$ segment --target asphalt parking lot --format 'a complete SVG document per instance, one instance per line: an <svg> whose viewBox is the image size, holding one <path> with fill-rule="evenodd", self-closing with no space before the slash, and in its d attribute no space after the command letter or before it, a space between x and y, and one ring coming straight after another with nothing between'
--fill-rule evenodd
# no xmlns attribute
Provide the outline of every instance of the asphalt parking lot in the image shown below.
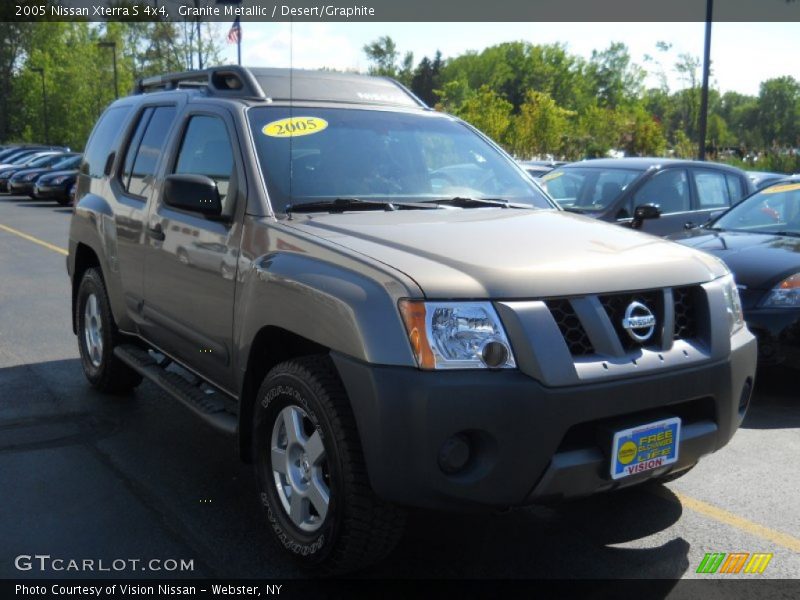
<svg viewBox="0 0 800 600"><path fill-rule="evenodd" d="M302 576L270 542L249 466L238 462L233 440L209 428L146 381L131 396L108 398L92 391L84 380L70 323L70 291L65 265L70 209L25 198L0 196L0 482L0 578L42 577L37 571L19 572L14 565L17 555L47 554L68 559L192 559L194 571L168 575L229 578ZM405 540L389 559L364 574L371 577L628 578L704 578L695 571L706 553L762 552L774 554L764 574L717 575L729 578L795 578L800 576L800 468L800 401L794 372L760 372L751 410L732 443L676 482L581 500L556 507L533 507L492 515L450 515L414 513ZM125 569L116 575L140 575Z"/></svg>

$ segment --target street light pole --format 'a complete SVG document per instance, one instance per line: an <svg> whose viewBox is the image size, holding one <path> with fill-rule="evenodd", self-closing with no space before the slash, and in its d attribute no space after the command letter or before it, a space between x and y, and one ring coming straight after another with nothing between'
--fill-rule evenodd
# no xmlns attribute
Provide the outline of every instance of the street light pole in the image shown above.
<svg viewBox="0 0 800 600"><path fill-rule="evenodd" d="M118 87L117 55L116 50L116 41L102 41L97 43L98 47L112 48L113 56L113 64L114 82L115 98L119 98Z"/></svg>
<svg viewBox="0 0 800 600"><path fill-rule="evenodd" d="M40 67L32 67L31 70L39 73L41 77L42 87L43 106L44 116L45 138L45 144L49 144L49 124L47 106L47 98L45 80L44 68Z"/></svg>
<svg viewBox="0 0 800 600"><path fill-rule="evenodd" d="M706 0L706 15L705 38L704 54L703 79L701 94L701 101L699 129L699 139L698 160L705 160L705 154L707 127L709 83L710 61L711 30L713 7L713 0Z"/></svg>

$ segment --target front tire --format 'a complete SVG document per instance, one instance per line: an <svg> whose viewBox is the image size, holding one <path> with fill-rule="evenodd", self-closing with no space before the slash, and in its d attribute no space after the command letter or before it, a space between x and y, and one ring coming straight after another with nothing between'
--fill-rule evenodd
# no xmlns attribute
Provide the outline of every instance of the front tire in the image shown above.
<svg viewBox="0 0 800 600"><path fill-rule="evenodd" d="M404 514L400 509L380 500L370 487L355 421L344 389L328 356L313 356L281 363L268 373L259 390L254 411L253 444L256 474L262 503L277 541L287 552L304 566L320 568L329 573L349 572L379 561L391 552L403 534Z"/></svg>
<svg viewBox="0 0 800 600"><path fill-rule="evenodd" d="M92 386L103 392L120 393L128 391L140 384L143 378L113 354L114 347L119 343L119 336L113 318L103 279L98 269L90 268L84 273L80 283L75 304L78 339L81 360L85 376Z"/></svg>

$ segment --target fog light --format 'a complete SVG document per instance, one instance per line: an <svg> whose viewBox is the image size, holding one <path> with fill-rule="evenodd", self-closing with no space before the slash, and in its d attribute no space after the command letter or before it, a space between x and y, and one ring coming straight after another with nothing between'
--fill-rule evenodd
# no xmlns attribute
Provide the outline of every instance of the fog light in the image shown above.
<svg viewBox="0 0 800 600"><path fill-rule="evenodd" d="M470 457L470 447L468 438L462 434L456 434L445 441L440 448L438 461L441 470L447 474L453 474L464 468L468 462Z"/></svg>
<svg viewBox="0 0 800 600"><path fill-rule="evenodd" d="M481 359L488 368L497 368L503 365L508 361L509 355L509 350L506 345L499 341L489 341L484 344L481 350Z"/></svg>
<svg viewBox="0 0 800 600"><path fill-rule="evenodd" d="M745 414L749 406L752 394L752 389L753 387L751 378L747 378L743 386L741 394L738 408L740 417L744 417Z"/></svg>

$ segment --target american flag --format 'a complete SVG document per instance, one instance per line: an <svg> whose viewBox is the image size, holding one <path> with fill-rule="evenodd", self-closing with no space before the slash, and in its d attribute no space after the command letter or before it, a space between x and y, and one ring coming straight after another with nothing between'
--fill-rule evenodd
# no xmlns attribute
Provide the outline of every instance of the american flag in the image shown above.
<svg viewBox="0 0 800 600"><path fill-rule="evenodd" d="M236 43L240 42L242 35L240 21L240 17L237 16L230 29L227 36L228 43Z"/></svg>

